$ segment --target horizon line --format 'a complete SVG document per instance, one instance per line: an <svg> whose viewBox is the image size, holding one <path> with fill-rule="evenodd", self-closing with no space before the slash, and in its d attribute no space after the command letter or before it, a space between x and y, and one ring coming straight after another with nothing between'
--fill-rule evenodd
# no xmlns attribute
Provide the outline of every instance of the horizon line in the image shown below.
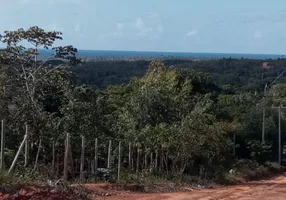
<svg viewBox="0 0 286 200"><path fill-rule="evenodd" d="M103 49L83 49L77 48L78 51L106 51L113 52L111 51L118 52L140 52L157 53L182 53L189 54L187 53L200 54L226 54L245 55L269 55L282 56L286 56L286 52L285 54L281 53L243 53L233 52L229 53L223 52L202 52L184 51L164 51L146 50L121 50ZM40 49L38 50L43 50L48 51L53 49Z"/></svg>

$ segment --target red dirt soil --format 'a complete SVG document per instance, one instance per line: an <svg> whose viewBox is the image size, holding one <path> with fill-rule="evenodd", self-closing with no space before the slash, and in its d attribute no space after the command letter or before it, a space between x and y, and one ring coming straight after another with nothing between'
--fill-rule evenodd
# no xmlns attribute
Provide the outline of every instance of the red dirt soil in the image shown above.
<svg viewBox="0 0 286 200"><path fill-rule="evenodd" d="M190 192L180 193L142 194L137 194L132 192L108 197L96 197L92 200L275 200L286 200L286 176L280 176L269 180L267 180L250 182L243 185L235 186L223 187L215 189L208 189L194 190ZM89 186L90 190L92 188L90 184Z"/></svg>
<svg viewBox="0 0 286 200"><path fill-rule="evenodd" d="M171 193L165 193L147 194L135 192L138 188L135 186L122 186L115 184L87 184L83 186L92 192L90 196L92 200L275 200L282 200L286 199L286 175L284 176L280 176L267 180L249 182L242 185L224 187L220 187L215 189L198 189L186 188L189 192ZM0 194L0 199L7 200L43 200L41 199L50 200L76 200L76 197L68 197L51 189L30 188L26 190L22 189L18 193L11 195Z"/></svg>
<svg viewBox="0 0 286 200"><path fill-rule="evenodd" d="M42 199L49 200L72 200L72 198L66 196L53 190L47 189L34 188L30 188L26 190L22 189L17 193L12 195L5 194L1 194L0 192L0 199L3 200L44 200Z"/></svg>

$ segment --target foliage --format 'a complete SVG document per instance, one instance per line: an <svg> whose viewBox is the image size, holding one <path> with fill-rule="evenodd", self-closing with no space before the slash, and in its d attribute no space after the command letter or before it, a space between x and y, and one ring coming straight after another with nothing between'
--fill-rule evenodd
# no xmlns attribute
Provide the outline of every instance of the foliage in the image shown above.
<svg viewBox="0 0 286 200"><path fill-rule="evenodd" d="M119 130L131 141L144 147L145 151L150 152L160 149L166 156L166 162L172 162L171 166L165 165L166 171L177 172L184 172L186 167L191 168L195 162L199 162L207 167L214 167L215 162L223 161L230 143L226 134L232 128L231 124L217 121L213 111L214 103L212 99L213 95L208 93L204 89L206 84L210 84L208 75L189 70L168 70L161 63L153 62L145 76L140 79L135 79L127 86L129 95L125 97L125 105L121 106L121 111L118 115L119 125ZM210 143L208 141L220 141Z"/></svg>
<svg viewBox="0 0 286 200"><path fill-rule="evenodd" d="M221 58L223 59L197 59L193 61L191 60L182 60L171 59L162 61L168 68L177 69L193 69L199 72L204 72L209 74L213 78L213 82L220 86L224 90L223 92L228 94L231 93L257 92L259 94L263 91L265 83L269 84L285 69L286 59L269 60L251 59ZM127 84L134 77L142 77L148 71L149 61L142 60L138 61L93 61L92 59L85 62L82 67L78 66L72 68L73 72L77 75L77 81L79 85L84 84L98 88L105 88L110 85ZM281 77L276 83L285 83L285 77ZM264 62L268 63L268 68L263 67Z"/></svg>
<svg viewBox="0 0 286 200"><path fill-rule="evenodd" d="M65 47L53 47L53 43L57 40L62 39L60 32L48 32L36 26L26 30L20 29L13 31L5 31L0 40L7 46L0 53L1 67L2 71L1 76L3 77L1 91L3 98L1 106L2 116L6 123L6 132L9 132L6 145L9 149L13 149L22 137L25 130L25 124L27 124L32 146L36 146L37 142L39 138L47 138L50 134L47 126L49 126L53 118L61 115L60 109L62 105L64 97L68 91L72 89L72 74L69 68L69 62L75 65L75 61L79 61L75 54L77 50L71 46ZM42 47L47 49L51 48L55 49L55 53L54 57L69 61L61 65L54 67L46 64L46 61L38 60L38 49ZM21 44L28 43L32 45L32 48L26 48Z"/></svg>
<svg viewBox="0 0 286 200"><path fill-rule="evenodd" d="M79 159L81 151L81 136L86 138L85 156L90 158L94 158L94 139L99 138L99 167L105 166L104 158L106 157L108 139L113 141L112 155L118 154L118 149L113 146L120 140L125 154L131 141L133 154L132 159L143 160L143 155L157 157L158 165L154 171L169 177L176 176L183 177L184 174L198 176L202 179L219 178L236 160L233 155L234 146L236 151L235 157L241 159L250 159L261 164L275 159L274 153L277 130L277 115L270 107L284 101L284 84L275 85L271 88L267 97L266 122L266 137L270 145L260 143L261 137L262 105L261 85L272 80L280 70L279 66L284 63L284 60L270 61L273 66L276 62L277 70L273 68L267 70L261 68L261 61L251 60L224 59L198 62L169 60L162 62L115 62L81 63L76 55L77 51L73 46L54 47L54 42L62 38L61 32L49 32L37 27L32 27L26 30L6 31L1 40L6 46L0 53L0 113L4 120L7 134L7 149L6 165L10 163L25 133L25 124L28 124L30 154L30 164L33 164L40 138L42 145L40 160L41 165L51 166L52 152L52 144L55 144L59 170L61 170L63 163L64 142L66 133L71 133L72 156ZM39 59L38 48L54 49L54 55L46 60ZM149 156L146 163L138 165L138 171L150 170ZM18 169L23 166L23 156L20 157ZM32 49L21 46L26 43L31 43ZM123 155L124 166L127 157ZM113 155L113 165L116 160ZM261 72L264 77L261 81ZM233 135L236 139L234 145Z"/></svg>
<svg viewBox="0 0 286 200"><path fill-rule="evenodd" d="M280 83L275 85L270 89L269 94L272 98L273 100L273 104L274 106L278 106L281 105L281 106L285 105L286 101L285 96L286 98L286 84L284 83Z"/></svg>
<svg viewBox="0 0 286 200"><path fill-rule="evenodd" d="M258 161L261 164L265 163L267 161L271 158L271 144L262 144L261 146L261 143L257 141L250 141L252 142L248 142L248 147L251 153L250 152L250 157L254 160Z"/></svg>

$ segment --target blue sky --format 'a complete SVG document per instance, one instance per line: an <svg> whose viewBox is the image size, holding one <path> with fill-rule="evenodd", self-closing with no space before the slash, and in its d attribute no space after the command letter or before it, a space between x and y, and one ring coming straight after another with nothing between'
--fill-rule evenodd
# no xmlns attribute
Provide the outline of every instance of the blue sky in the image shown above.
<svg viewBox="0 0 286 200"><path fill-rule="evenodd" d="M57 44L64 45L71 44L80 49L115 50L171 51L186 52L244 53L286 54L286 0L277 0L273 1L265 0L160 0L12 0L8 1L0 0L0 13L1 21L0 32L37 25L47 30L58 30L63 32L64 40Z"/></svg>

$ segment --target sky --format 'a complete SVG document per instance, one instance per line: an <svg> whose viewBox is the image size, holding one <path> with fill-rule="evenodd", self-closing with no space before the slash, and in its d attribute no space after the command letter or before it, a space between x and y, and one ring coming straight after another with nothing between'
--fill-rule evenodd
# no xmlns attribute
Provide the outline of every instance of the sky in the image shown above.
<svg viewBox="0 0 286 200"><path fill-rule="evenodd" d="M0 33L6 30L26 29L32 26L36 25L46 30L55 30L63 32L64 40L57 43L57 45L73 45L79 49L96 50L121 50L183 52L232 53L286 54L286 4L285 0L179 0L62 0L0 0Z"/></svg>

